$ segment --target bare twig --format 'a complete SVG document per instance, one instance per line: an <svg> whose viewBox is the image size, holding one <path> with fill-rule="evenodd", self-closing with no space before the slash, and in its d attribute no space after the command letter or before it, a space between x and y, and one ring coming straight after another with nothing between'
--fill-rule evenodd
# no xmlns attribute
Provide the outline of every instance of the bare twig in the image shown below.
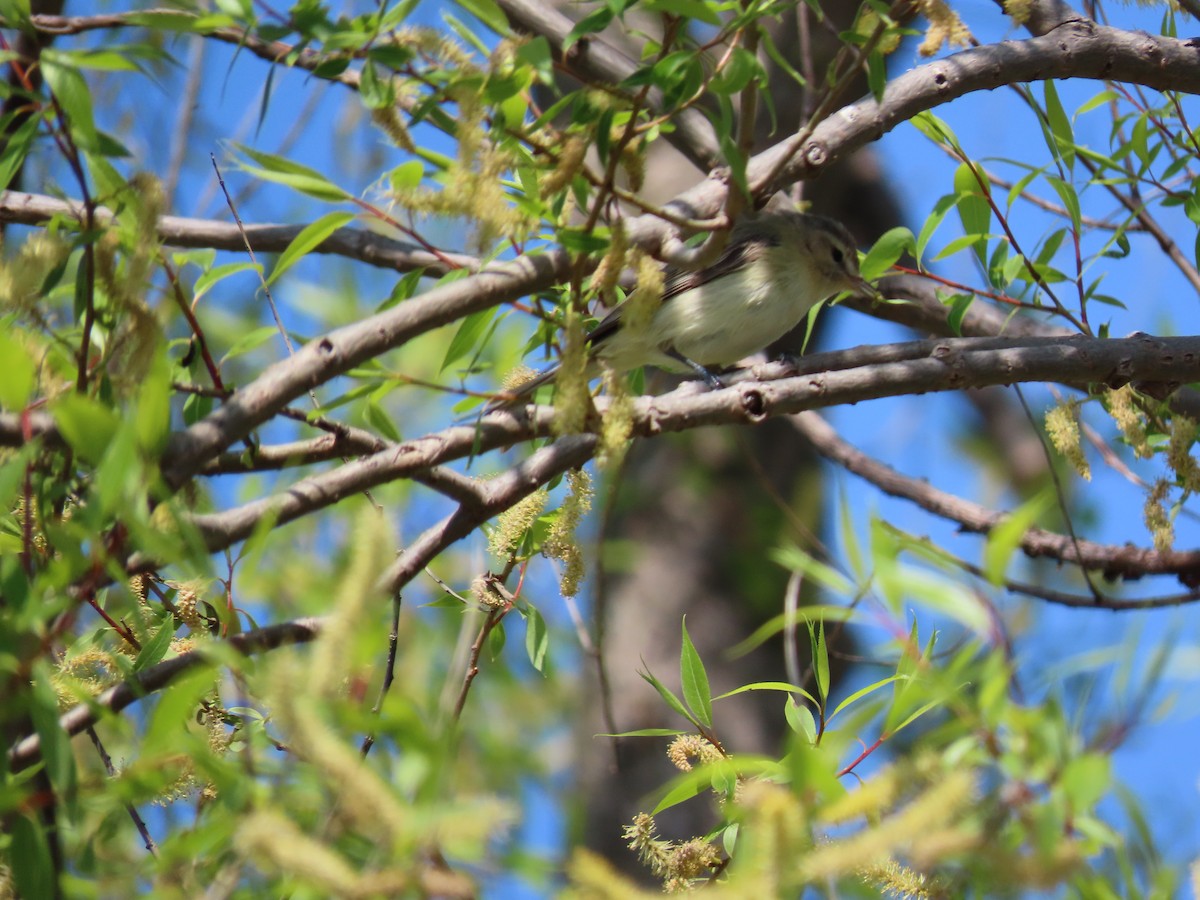
<svg viewBox="0 0 1200 900"><path fill-rule="evenodd" d="M388 640L388 650L383 679L381 683L377 700L372 710L373 714L378 715L394 680L399 634L399 622L402 605L402 598L400 592L395 592L392 599L392 614ZM375 735L371 733L364 737L360 750L361 755L366 756L375 742Z"/></svg>
<svg viewBox="0 0 1200 900"><path fill-rule="evenodd" d="M132 679L107 689L89 701L73 708L59 717L60 727L69 735L75 735L97 723L105 712L119 712L135 702L172 684L184 674L210 662L210 654L202 647L139 671ZM305 618L273 625L236 635L224 643L243 655L271 650L287 645L311 641L319 635L324 621L319 618ZM9 751L9 764L15 772L24 769L38 759L40 754L40 738L35 734L16 742Z"/></svg>
<svg viewBox="0 0 1200 900"><path fill-rule="evenodd" d="M968 532L987 533L1006 519L1006 514L946 493L928 484L900 474L890 467L864 454L840 438L817 413L806 412L792 417L793 425L811 441L818 452L868 481L889 495L908 499L930 512L957 523ZM1108 578L1139 577L1133 574L1176 574L1188 585L1200 581L1200 552L1162 552L1125 545L1104 545L1084 540L1073 541L1070 537L1032 526L1022 537L1019 546L1031 558L1047 557L1101 572ZM1140 608L1136 603L1103 598L1092 600L1092 606L1115 609Z"/></svg>

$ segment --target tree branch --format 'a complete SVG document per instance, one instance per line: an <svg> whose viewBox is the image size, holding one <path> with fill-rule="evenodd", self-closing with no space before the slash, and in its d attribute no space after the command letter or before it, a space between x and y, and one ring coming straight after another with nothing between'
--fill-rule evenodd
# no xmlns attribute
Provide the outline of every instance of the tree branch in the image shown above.
<svg viewBox="0 0 1200 900"><path fill-rule="evenodd" d="M447 261L457 268L476 270L481 263L476 257L442 251L435 255L416 244L383 237L363 229L341 228L324 241L311 252L342 256L382 268L405 272L420 268L435 276L450 271ZM245 240L236 224L202 219L162 215L158 221L157 232L159 240L168 245L189 248L206 248L243 252L248 242L254 251L263 253L282 252L306 225L252 224L245 226ZM43 195L4 190L0 195L0 222L36 226L43 225L56 215L82 223L85 215L83 204L73 200L65 201ZM97 207L95 219L103 226L115 217L111 210Z"/></svg>
<svg viewBox="0 0 1200 900"><path fill-rule="evenodd" d="M540 255L523 256L510 263L498 263L475 275L433 289L395 307L312 340L294 355L267 368L258 378L235 393L219 409L181 433L174 433L164 454L164 478L177 487L201 469L209 459L262 424L293 398L384 352L400 346L419 335L482 310L549 287L565 276L571 256L559 249Z"/></svg>
<svg viewBox="0 0 1200 900"><path fill-rule="evenodd" d="M397 592L423 571L425 567L445 549L468 535L489 518L506 509L565 471L581 466L589 460L595 451L597 439L589 434L563 437L550 446L542 448L508 471L485 482L483 494L476 503L464 503L452 514L423 533L409 548L405 549L381 577L382 590Z"/></svg>
<svg viewBox="0 0 1200 900"><path fill-rule="evenodd" d="M583 36L564 54L562 45L576 23L552 5L534 0L498 0L498 4L516 30L546 37L554 51L557 60L568 73L576 74L580 79L615 84L624 81L640 67L630 58L595 34ZM687 108L672 114L671 123L675 132L667 137L672 144L702 171L707 172L722 162L722 155L712 127L707 118L695 108ZM652 88L646 97L650 105L662 112L662 92L657 88Z"/></svg>
<svg viewBox="0 0 1200 900"><path fill-rule="evenodd" d="M1007 339L999 338L943 339L864 347L813 355L797 363L759 367L756 374L776 380L757 380L743 373L736 384L722 390L697 394L693 383L664 396L636 398L633 403L632 424L634 435L647 436L711 425L754 424L775 416L892 396L963 389L1028 381L1052 381L1075 385L1100 384L1121 385L1135 378L1151 382L1181 382L1193 376L1200 357L1200 337L1160 338L1143 337L1103 340L1082 337ZM294 483L281 492L220 513L196 516L192 519L210 550L220 550L248 537L265 517L281 524L329 506L356 492L401 478L413 477L443 463L552 434L554 411L546 406L491 413L474 426L458 426L390 447L378 453ZM499 509L492 500L480 500L479 508ZM538 454L511 471L519 474ZM596 404L602 411L607 402L601 397ZM448 527L454 515L437 527Z"/></svg>
<svg viewBox="0 0 1200 900"><path fill-rule="evenodd" d="M928 484L900 474L890 467L866 455L845 441L816 413L804 411L789 420L813 445L820 454L874 485L887 494L909 500L931 513L957 523L966 531L987 534L1008 517L1008 513L996 511L947 493ZM1188 588L1200 584L1200 552L1156 551L1127 545L1117 546L1098 544L1032 527L1022 536L1019 546L1031 558L1045 557L1078 565L1086 569L1101 571L1106 579L1137 578L1147 575L1176 575ZM1113 606L1108 602L1098 603L1090 597L1092 607L1113 608L1141 608L1132 600L1129 605Z"/></svg>
<svg viewBox="0 0 1200 900"><path fill-rule="evenodd" d="M105 712L118 712L140 699L171 684L196 667L214 663L209 647L203 646L140 671L132 679L109 688L87 702L73 708L59 717L59 726L72 737L96 724ZM324 619L311 617L264 627L234 636L224 643L243 655L272 650L285 645L310 642L320 635ZM31 735L17 742L7 754L12 771L20 771L37 760L40 753L40 737Z"/></svg>

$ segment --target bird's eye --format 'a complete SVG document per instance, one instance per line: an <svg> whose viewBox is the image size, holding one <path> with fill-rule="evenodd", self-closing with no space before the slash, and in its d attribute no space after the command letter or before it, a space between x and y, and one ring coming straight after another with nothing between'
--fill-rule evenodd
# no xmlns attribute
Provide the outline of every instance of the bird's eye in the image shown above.
<svg viewBox="0 0 1200 900"><path fill-rule="evenodd" d="M833 261L840 266L844 261L844 253L839 247L833 247L831 252Z"/></svg>

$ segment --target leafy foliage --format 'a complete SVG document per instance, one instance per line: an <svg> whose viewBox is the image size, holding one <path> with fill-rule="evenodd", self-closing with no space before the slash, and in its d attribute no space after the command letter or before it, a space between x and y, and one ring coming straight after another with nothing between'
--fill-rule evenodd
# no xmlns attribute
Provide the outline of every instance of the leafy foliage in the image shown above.
<svg viewBox="0 0 1200 900"><path fill-rule="evenodd" d="M34 14L29 3L0 2L0 893L24 896L472 896L497 871L576 897L632 897L648 892L605 859L565 841L542 859L528 851L530 797L575 773L561 737L588 707L579 684L585 662L607 692L603 609L587 593L587 574L637 550L605 531L632 440L795 413L794 425L829 460L964 530L985 533L973 559L880 514L857 519L844 494L833 553L809 532L804 547L780 534L760 543L734 581L748 595L776 565L792 577L783 609L758 626L722 635L734 655L783 641L787 673L725 688L724 660L702 649L698 615L680 623L679 677L640 672L672 726L629 729L620 737L670 741L675 774L625 830L635 856L667 891L702 889L720 897L830 895L960 897L1061 889L1082 897L1168 897L1180 888L1176 870L1159 859L1149 819L1116 777L1115 754L1151 713L1175 647L1073 660L1124 682L1120 716L1100 710L1084 685L1038 665L1034 628L997 606L1001 591L1071 606L1135 609L1195 602L1196 562L1174 548L1199 483L1195 347L1146 338L1143 349L1096 374L1114 318L1143 312L1105 279L1157 250L1187 286L1200 291L1200 145L1192 47L1174 37L1190 4L1162 11L1160 35L1146 38L1164 62L1149 73L1106 19L1045 22L1051 4L1005 5L1013 24L1051 25L1055 44L1035 35L1020 47L1040 63L1035 87L1007 74L1001 47L941 0L863 3L841 22L818 1L612 0L584 5L573 20L551 6L506 0L365 4L336 19L324 4L301 0L285 11L248 1L132 10L66 19ZM889 227L859 261L886 301L840 298L879 319L914 324L937 342L884 345L799 360L706 396L688 390L641 400L644 376L604 373L603 400L595 400L586 329L623 301L629 327L645 326L664 296L666 262L679 266L718 253L732 223L886 130L901 129L949 161L940 183L924 185L918 225ZM812 410L833 403L1057 379L1035 398L1046 409L1044 443L1024 392L1017 399L1043 448L1042 470L986 508L904 475L846 444ZM983 156L977 137L933 112L1009 83L1034 136L1026 157ZM1145 548L1091 542L1077 526L1104 515L1081 481L1102 468L1125 475L1141 494ZM558 358L553 408L492 412L505 371L524 359ZM784 744L754 749L725 711L758 695L780 695ZM178 218L183 198L203 193L193 149L227 139L213 187L225 199L221 215ZM1097 77L1079 41L1109 41L1098 93L1078 103L1065 78ZM1177 577L1187 592L1128 598L1100 580ZM657 156L713 174L672 200ZM666 812L704 805L712 827L687 837L668 836ZM240 130L214 110L255 90ZM922 56L957 54L901 74L907 37ZM326 124L339 156L314 160L308 146ZM847 671L848 634L874 668ZM706 483L704 467L667 473L673 483ZM1074 574L1060 578L1024 558L1049 557ZM338 120L321 111L321 91L337 92ZM540 797L540 807L581 805L578 797ZM453 414L477 410L474 422L452 425Z"/></svg>

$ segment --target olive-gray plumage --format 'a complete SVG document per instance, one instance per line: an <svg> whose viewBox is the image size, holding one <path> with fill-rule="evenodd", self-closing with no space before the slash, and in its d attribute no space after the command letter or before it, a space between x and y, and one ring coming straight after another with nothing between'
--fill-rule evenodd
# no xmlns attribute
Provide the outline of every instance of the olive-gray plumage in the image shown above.
<svg viewBox="0 0 1200 900"><path fill-rule="evenodd" d="M626 329L623 320L624 305L618 307L589 334L590 378L598 374L601 366L622 372L646 365L686 373L732 364L762 350L798 325L811 308L826 298L847 290L874 291L859 274L855 242L843 225L827 217L790 211L777 211L746 218L735 227L725 250L714 264L697 272L668 271L662 301L644 328ZM555 377L556 367L518 388L516 393L492 405L509 405Z"/></svg>

